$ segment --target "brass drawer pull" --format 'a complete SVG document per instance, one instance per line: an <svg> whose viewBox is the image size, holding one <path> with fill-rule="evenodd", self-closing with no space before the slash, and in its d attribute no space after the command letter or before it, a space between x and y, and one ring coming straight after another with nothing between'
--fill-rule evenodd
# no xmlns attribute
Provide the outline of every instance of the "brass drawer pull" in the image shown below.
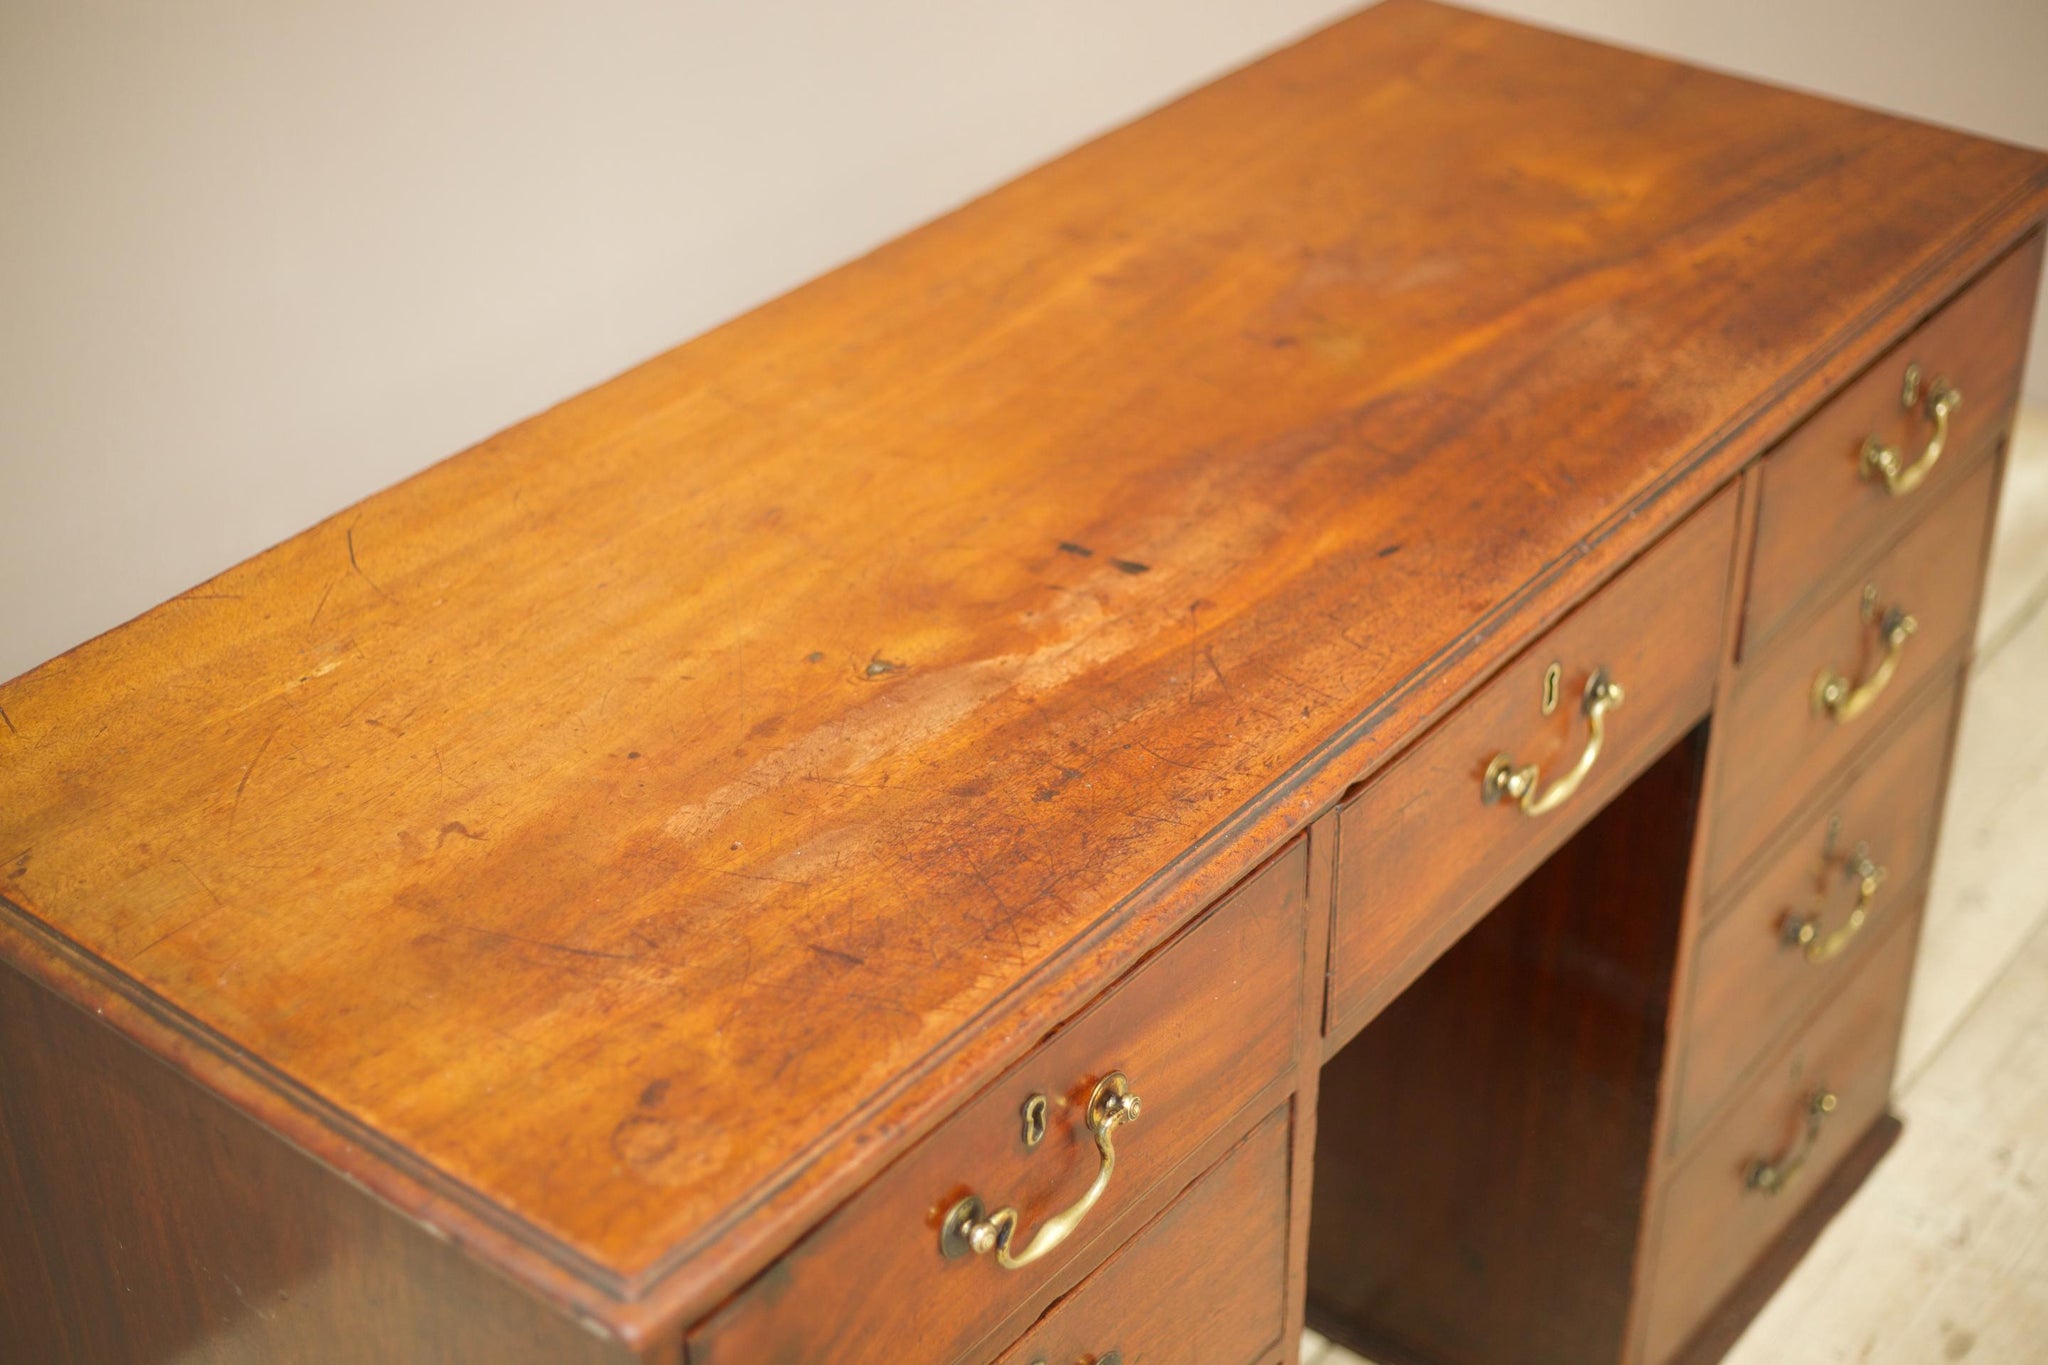
<svg viewBox="0 0 2048 1365"><path fill-rule="evenodd" d="M1136 1121L1142 1108L1139 1096L1130 1091L1124 1074L1113 1071L1096 1085L1086 1109L1086 1122L1099 1150L1100 1166L1094 1182L1073 1206L1045 1222L1023 1252L1013 1255L1009 1249L1021 1216L1016 1207L1006 1207L988 1215L981 1197L971 1194L954 1203L940 1227L940 1249L947 1258L994 1253L996 1262L1005 1269L1017 1270L1045 1256L1065 1241L1105 1193L1116 1163L1112 1134L1119 1124Z"/></svg>
<svg viewBox="0 0 2048 1365"><path fill-rule="evenodd" d="M1837 1109L1838 1097L1831 1091L1824 1088L1814 1092L1807 1102L1803 1134L1784 1155L1769 1161L1758 1160L1751 1164L1746 1175L1746 1188L1767 1196L1775 1196L1784 1190L1798 1175L1817 1144L1823 1123Z"/></svg>
<svg viewBox="0 0 2048 1365"><path fill-rule="evenodd" d="M1482 798L1489 806L1505 800L1515 802L1524 814L1534 817L1548 813L1570 799L1596 764L1604 742L1604 722L1607 714L1621 705L1625 697L1622 687L1609 678L1604 668L1596 670L1588 680L1582 699L1582 709L1587 721L1588 737L1584 749L1572 769L1538 793L1539 765L1516 766L1509 755L1501 752L1489 763L1483 779Z"/></svg>
<svg viewBox="0 0 2048 1365"><path fill-rule="evenodd" d="M1887 445L1874 436L1866 438L1861 449L1859 471L1865 479L1882 481L1892 496L1903 496L1917 489L1939 461L1949 434L1950 416L1962 401L1962 394L1945 380L1936 378L1927 389L1925 410L1934 427L1933 433L1919 457L1906 466L1900 448ZM1919 399L1920 372L1918 365L1909 365L1901 391L1902 406L1910 410Z"/></svg>
<svg viewBox="0 0 2048 1365"><path fill-rule="evenodd" d="M1787 947L1801 948L1808 963L1818 965L1827 963L1844 951L1863 928L1879 888L1887 877L1886 869L1870 858L1867 845L1859 843L1844 863L1845 872L1859 886L1855 905L1841 927L1825 935L1820 934L1821 917L1818 910L1806 915L1788 917L1783 927L1783 941Z"/></svg>
<svg viewBox="0 0 2048 1365"><path fill-rule="evenodd" d="M1917 620L1896 605L1880 613L1876 606L1877 591L1874 585L1866 585L1863 596L1863 618L1877 626L1885 651L1877 666L1865 681L1858 684L1826 667L1816 676L1812 696L1814 712L1831 716L1838 723L1849 722L1864 712L1884 690L1896 672L1904 645L1917 629Z"/></svg>

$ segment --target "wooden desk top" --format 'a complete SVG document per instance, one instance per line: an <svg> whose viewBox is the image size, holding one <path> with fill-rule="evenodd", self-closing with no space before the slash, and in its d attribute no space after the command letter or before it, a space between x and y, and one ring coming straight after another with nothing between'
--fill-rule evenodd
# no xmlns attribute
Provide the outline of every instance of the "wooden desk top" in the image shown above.
<svg viewBox="0 0 2048 1365"><path fill-rule="evenodd" d="M1285 838L2036 220L2048 199L2048 163L2033 153L1412 0L1392 0L1097 141L826 277L450 459L0 689L0 831L7 953L344 1171L631 1338L729 1288L958 1099Z"/></svg>

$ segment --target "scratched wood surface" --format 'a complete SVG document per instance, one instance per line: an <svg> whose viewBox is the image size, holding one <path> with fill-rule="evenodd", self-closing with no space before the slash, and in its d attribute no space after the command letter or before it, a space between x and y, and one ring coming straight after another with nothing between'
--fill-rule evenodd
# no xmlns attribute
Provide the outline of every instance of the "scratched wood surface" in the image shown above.
<svg viewBox="0 0 2048 1365"><path fill-rule="evenodd" d="M1249 867L1615 563L1664 527L2040 215L2044 162L2034 154L1413 0L1393 0L1047 166L863 259L423 473L0 689L0 887L20 918L3 940L66 991L131 990L146 1038L196 1038L267 1118L390 1198L427 1189L425 1210L524 1275L523 1247L603 1300L718 1291L937 1115L944 1090L905 1099L915 1078L970 1050L984 1076L1190 910L1160 889Z"/></svg>

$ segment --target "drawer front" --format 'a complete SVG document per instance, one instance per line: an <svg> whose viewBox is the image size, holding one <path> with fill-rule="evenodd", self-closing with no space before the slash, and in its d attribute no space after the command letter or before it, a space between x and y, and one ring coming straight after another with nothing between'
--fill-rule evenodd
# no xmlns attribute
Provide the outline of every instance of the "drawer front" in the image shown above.
<svg viewBox="0 0 2048 1365"><path fill-rule="evenodd" d="M1672 1132L1673 1146L1682 1148L1728 1092L1774 1042L1867 956L1902 908L1916 902L1932 858L1956 699L1953 688L1927 700L1857 760L1848 786L1832 801L1807 807L1798 833L1710 920L1695 954Z"/></svg>
<svg viewBox="0 0 2048 1365"><path fill-rule="evenodd" d="M1741 650L1745 659L1767 644L1804 602L1834 586L1875 548L1896 537L1908 522L1955 487L2009 422L2020 379L2041 256L2039 235L2013 252L1821 408L1762 461L1762 494ZM1946 440L1917 485L1905 474L1895 494L1875 463L1865 475L1863 453L1867 440L1896 451L1900 469L1911 470L1937 433L1928 391L1944 384L1963 396L1943 421ZM1910 405L1904 402L1909 364L1922 376Z"/></svg>
<svg viewBox="0 0 2048 1365"><path fill-rule="evenodd" d="M1878 561L1784 633L1764 655L1743 662L1720 720L1726 755L1714 808L1707 882L1718 892L1768 836L1793 824L1815 786L1896 715L1928 678L1955 668L1974 627L1998 463L1987 460ZM1841 701L1831 708L1820 691L1824 681L1834 681ZM1903 615L1911 617L1912 634L1886 636Z"/></svg>
<svg viewBox="0 0 2048 1365"><path fill-rule="evenodd" d="M1710 919L1691 962L1694 978L1671 1132L1673 1147L1686 1144L1733 1086L1774 1042L1865 959L1903 908L1916 903L1931 863L1957 703L1952 687L1932 697L1855 760L1847 787L1834 801L1803 807L1801 829Z"/></svg>
<svg viewBox="0 0 2048 1365"><path fill-rule="evenodd" d="M1842 993L1769 1060L1762 1074L1737 1098L1666 1185L1650 1285L1645 1360L1653 1365L1668 1359L1796 1215L1806 1198L1885 1111L1918 932L1917 907L1880 940ZM1815 1122L1816 1097L1833 1095L1833 1110Z"/></svg>
<svg viewBox="0 0 2048 1365"><path fill-rule="evenodd" d="M1333 1032L1361 1023L1408 984L1483 912L1490 896L1509 887L1563 841L1602 803L1706 712L1715 680L1737 505L1732 489L1723 492L1660 541L1478 690L1443 723L1386 769L1341 809L1333 930L1330 1017ZM1532 816L1511 796L1487 800L1487 777L1497 755L1538 769L1530 792L1539 802L1586 751L1592 729L1585 702L1590 675L1601 669L1624 690L1621 704L1602 717L1602 746L1580 789L1552 809ZM1546 676L1554 663L1560 669L1555 708L1545 715Z"/></svg>
<svg viewBox="0 0 2048 1365"><path fill-rule="evenodd" d="M1280 1342L1284 1326L1289 1185L1289 1126L1285 1106L1268 1117L1247 1138L1075 1290L1053 1307L1000 1360L1000 1365L1061 1365L1081 1361L1152 1365L1250 1365Z"/></svg>
<svg viewBox="0 0 2048 1365"><path fill-rule="evenodd" d="M784 1361L899 1362L909 1341L919 1359L950 1360L978 1342L1030 1299L1071 1285L1104 1250L1099 1234L1123 1214L1165 1198L1162 1182L1266 1088L1287 1075L1297 1056L1303 964L1304 845L1297 841L864 1188L692 1335L688 1348L692 1365L762 1365ZM1105 1164L1087 1119L1092 1094L1115 1071L1143 1101L1137 1119L1108 1128L1114 1168L1097 1201L1058 1247L1014 1270L942 1236L950 1214L970 1194L981 1199L986 1214L1013 1207L1019 1215L1006 1250L1020 1259L1050 1219L1078 1204ZM1044 1135L1027 1143L1027 1127Z"/></svg>

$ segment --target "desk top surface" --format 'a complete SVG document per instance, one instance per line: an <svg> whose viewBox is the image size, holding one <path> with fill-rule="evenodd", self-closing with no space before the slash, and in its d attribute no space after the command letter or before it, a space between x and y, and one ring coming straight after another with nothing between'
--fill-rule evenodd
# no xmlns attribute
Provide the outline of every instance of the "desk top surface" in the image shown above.
<svg viewBox="0 0 2048 1365"><path fill-rule="evenodd" d="M14 908L10 954L136 1006L138 1037L198 1040L180 1064L255 1078L248 1104L369 1184L612 1297L714 1283L703 1250L774 1243L948 1104L944 1086L982 1076L1335 798L1357 776L1790 419L1785 407L1911 321L2041 212L2044 161L2033 153L1412 0L1393 0L1117 131L789 295L458 455L0 689L0 883Z"/></svg>

